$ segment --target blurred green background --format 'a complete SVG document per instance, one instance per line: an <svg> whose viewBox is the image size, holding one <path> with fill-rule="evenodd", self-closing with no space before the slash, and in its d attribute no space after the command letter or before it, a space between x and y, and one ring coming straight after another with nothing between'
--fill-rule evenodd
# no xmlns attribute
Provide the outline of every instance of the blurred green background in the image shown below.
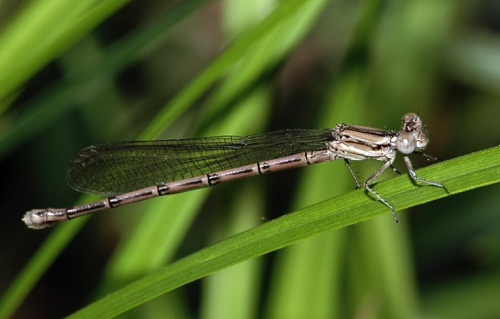
<svg viewBox="0 0 500 319"><path fill-rule="evenodd" d="M426 152L445 160L500 144L500 1L415 0L411 1L265 1L62 1L4 1L0 3L0 209L3 218L0 228L0 316L18 318L52 318L66 316L136 279L193 252L292 211L351 190L355 185L342 163L331 163L240 181L124 207L44 231L29 231L20 220L25 210L47 207L66 207L81 196L65 184L66 163L79 148L100 142L136 139L175 138L216 135L241 135L288 128L327 128L343 122L398 130L403 114L418 111L432 140ZM425 318L500 318L500 187L495 185L452 196L398 214L402 222L396 225L389 213L366 222L309 239L284 249L238 265L182 287L123 314L122 318ZM367 178L380 163L358 163L354 166L361 179ZM426 166L426 161L415 158L414 166ZM405 172L401 160L395 166ZM37 270L28 274L25 267Z"/></svg>

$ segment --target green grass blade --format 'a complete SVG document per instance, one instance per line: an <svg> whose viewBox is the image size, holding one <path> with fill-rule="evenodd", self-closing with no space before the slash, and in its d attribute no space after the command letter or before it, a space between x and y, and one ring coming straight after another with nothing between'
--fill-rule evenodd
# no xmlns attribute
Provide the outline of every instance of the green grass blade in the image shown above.
<svg viewBox="0 0 500 319"><path fill-rule="evenodd" d="M150 139L164 130L166 124L170 124L175 115L183 108L194 103L223 75L227 72L239 62L242 56L245 56L246 52L256 45L254 43L260 43L261 38L272 30L279 27L295 14L301 10L308 2L299 0L290 0L282 3L270 14L256 26L240 37L235 41L196 78L181 92L159 113L140 137L142 139Z"/></svg>
<svg viewBox="0 0 500 319"><path fill-rule="evenodd" d="M78 105L72 102L76 96L83 98L98 95L99 90L110 90L106 86L96 87L95 83L103 78L111 78L131 63L141 58L145 47L150 48L175 27L192 14L198 11L209 0L193 0L180 4L160 15L149 23L136 29L114 43L96 53L87 57L71 66L66 70L67 76L53 85L22 108L24 111L19 112L13 111L9 118L0 118L0 125L10 128L4 131L0 130L0 158L4 156L14 148L55 122L62 116Z"/></svg>
<svg viewBox="0 0 500 319"><path fill-rule="evenodd" d="M301 240L327 231L344 227L384 214L390 219L388 208L367 196L365 189L359 189L297 211L266 223L209 247L180 260L113 293L73 314L70 318L109 318L115 316L176 288L212 273L248 259L253 258L290 245ZM417 175L433 180L438 180L444 183L453 194L500 182L500 147L494 147L489 149L453 159L417 171ZM447 196L441 188L426 186L416 187L407 174L380 183L374 188L399 210L421 204Z"/></svg>
<svg viewBox="0 0 500 319"><path fill-rule="evenodd" d="M27 264L19 273L16 278L0 300L0 318L7 318L11 316L13 312L17 309L26 296L33 288L39 280L39 279L53 263L54 260L66 246L67 244L74 236L85 224L87 218L83 218L73 223L69 223L65 227L61 227L55 230L45 239L43 243Z"/></svg>
<svg viewBox="0 0 500 319"><path fill-rule="evenodd" d="M127 0L87 1L76 2L72 1L51 1L39 0L30 2L16 16L0 35L0 67L2 71L0 78L1 85L0 90L0 101L17 91L22 84L41 68L88 32L99 23L128 2ZM5 110L0 109L0 114Z"/></svg>

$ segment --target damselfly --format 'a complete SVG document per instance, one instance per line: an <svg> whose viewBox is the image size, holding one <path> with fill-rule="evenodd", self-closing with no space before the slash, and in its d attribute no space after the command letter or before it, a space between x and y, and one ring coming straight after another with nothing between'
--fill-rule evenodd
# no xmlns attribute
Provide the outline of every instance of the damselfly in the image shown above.
<svg viewBox="0 0 500 319"><path fill-rule="evenodd" d="M334 129L287 130L244 136L225 136L149 141L136 141L102 144L85 148L78 152L70 162L68 170L68 181L71 186L79 191L113 196L91 203L59 209L54 208L36 209L26 212L22 220L29 228L42 229L66 220L159 196L178 193L246 177L340 159L344 160L358 187L361 187L349 161L372 159L382 161L383 165L364 182L365 189L391 210L397 222L394 207L371 187L377 177L394 164L397 151L402 153L410 176L414 181L442 188L449 193L445 186L441 183L424 179L417 176L407 155L416 152L422 152L429 142L422 130L422 122L418 115L410 113L402 117L403 127L400 131L386 130L355 125L339 124Z"/></svg>

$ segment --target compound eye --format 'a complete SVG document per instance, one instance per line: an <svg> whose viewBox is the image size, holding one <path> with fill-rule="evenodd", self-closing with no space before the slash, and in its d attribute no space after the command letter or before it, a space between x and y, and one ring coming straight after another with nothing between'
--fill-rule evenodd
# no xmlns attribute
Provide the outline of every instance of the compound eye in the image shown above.
<svg viewBox="0 0 500 319"><path fill-rule="evenodd" d="M416 138L413 133L409 132L403 132L397 137L396 142L396 147L400 152L404 154L408 154L412 153L416 149L416 145L417 141Z"/></svg>

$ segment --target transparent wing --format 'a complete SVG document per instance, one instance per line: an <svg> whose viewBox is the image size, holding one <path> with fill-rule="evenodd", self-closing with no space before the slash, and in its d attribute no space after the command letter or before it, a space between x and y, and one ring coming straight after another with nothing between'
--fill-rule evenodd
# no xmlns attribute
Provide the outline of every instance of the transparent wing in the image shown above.
<svg viewBox="0 0 500 319"><path fill-rule="evenodd" d="M110 195L128 192L137 189L245 165L302 152L326 149L326 142L333 140L331 130L327 129L313 130L287 130L244 136L224 136L183 139L148 141L137 141L110 143L87 147L78 152L69 163L67 178L70 185L77 190L85 192Z"/></svg>

